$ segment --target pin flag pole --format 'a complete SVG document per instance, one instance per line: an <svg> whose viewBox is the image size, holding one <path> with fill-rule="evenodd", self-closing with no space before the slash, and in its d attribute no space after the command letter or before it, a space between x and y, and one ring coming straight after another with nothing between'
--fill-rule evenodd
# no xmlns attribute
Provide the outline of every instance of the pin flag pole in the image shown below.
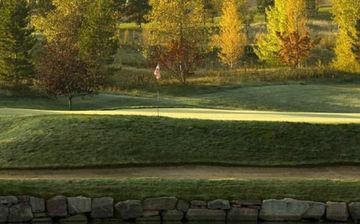
<svg viewBox="0 0 360 224"><path fill-rule="evenodd" d="M160 66L158 63L157 66L154 72L154 75L157 82L157 109L157 116L160 117L160 95L159 86L159 82L161 78Z"/></svg>

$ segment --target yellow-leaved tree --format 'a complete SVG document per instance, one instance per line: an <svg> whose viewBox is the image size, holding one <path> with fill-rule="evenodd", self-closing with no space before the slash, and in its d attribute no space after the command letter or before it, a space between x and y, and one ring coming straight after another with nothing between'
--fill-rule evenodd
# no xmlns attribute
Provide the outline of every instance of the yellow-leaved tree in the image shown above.
<svg viewBox="0 0 360 224"><path fill-rule="evenodd" d="M359 0L332 0L333 7L334 21L339 25L339 31L337 37L337 41L335 50L336 54L336 58L333 62L334 67L341 70L348 71L360 71L360 63L357 59L355 52L352 50L354 45L356 45L356 41L357 31L357 23L360 19L360 7Z"/></svg>
<svg viewBox="0 0 360 224"><path fill-rule="evenodd" d="M204 25L204 6L202 0L150 0L150 4L152 9L148 17L149 22L144 28L144 54L155 63L159 63L180 81L185 84L187 79L194 71L202 53L207 50L208 38L207 28Z"/></svg>
<svg viewBox="0 0 360 224"><path fill-rule="evenodd" d="M305 37L309 35L307 25L306 4L306 0L275 0L274 6L269 8L266 12L267 16L267 33L262 35L258 38L257 45L255 51L260 60L264 61L270 64L278 64L283 63L287 60L283 60L279 53L283 50L283 40L293 36ZM301 55L307 55L305 54L298 54ZM298 41L294 41L295 44Z"/></svg>
<svg viewBox="0 0 360 224"><path fill-rule="evenodd" d="M244 20L240 14L238 8L238 0L224 0L222 8L222 15L220 23L220 34L214 38L215 43L220 49L219 57L224 64L229 65L232 69L236 64L244 53L244 50L247 43L247 37L245 32L243 31L245 24Z"/></svg>

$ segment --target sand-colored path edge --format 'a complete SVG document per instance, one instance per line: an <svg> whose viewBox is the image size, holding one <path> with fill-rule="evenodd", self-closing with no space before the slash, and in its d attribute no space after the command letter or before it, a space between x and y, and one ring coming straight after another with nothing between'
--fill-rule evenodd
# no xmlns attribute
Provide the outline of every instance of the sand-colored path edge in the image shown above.
<svg viewBox="0 0 360 224"><path fill-rule="evenodd" d="M205 179L209 180L230 179L280 179L284 179L333 180L353 180L360 179L360 167L354 166L323 167L315 168L282 168L238 167L199 166L173 166L171 167L154 167L132 168L102 169L95 169L41 170L0 170L0 179L117 179L140 178L152 178L175 179Z"/></svg>

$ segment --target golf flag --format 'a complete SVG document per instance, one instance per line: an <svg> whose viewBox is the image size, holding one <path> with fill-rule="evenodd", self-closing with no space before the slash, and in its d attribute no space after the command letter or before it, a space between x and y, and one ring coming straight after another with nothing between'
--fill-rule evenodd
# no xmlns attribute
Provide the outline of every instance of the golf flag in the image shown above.
<svg viewBox="0 0 360 224"><path fill-rule="evenodd" d="M157 66L154 72L154 77L155 75L156 80L160 80L161 78L160 66L158 63Z"/></svg>

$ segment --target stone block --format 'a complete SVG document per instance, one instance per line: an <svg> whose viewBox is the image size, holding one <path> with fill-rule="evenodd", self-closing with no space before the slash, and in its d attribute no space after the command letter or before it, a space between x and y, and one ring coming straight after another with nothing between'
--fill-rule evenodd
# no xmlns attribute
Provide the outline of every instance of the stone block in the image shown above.
<svg viewBox="0 0 360 224"><path fill-rule="evenodd" d="M349 204L349 210L351 217L353 221L359 221L360 219L360 202L353 202Z"/></svg>
<svg viewBox="0 0 360 224"><path fill-rule="evenodd" d="M208 209L212 209L217 210L215 209L225 210L229 210L230 208L230 204L228 200L218 199L213 201L208 202Z"/></svg>
<svg viewBox="0 0 360 224"><path fill-rule="evenodd" d="M113 198L107 197L103 197L101 198L96 198L92 199L92 206L91 217L95 219L112 218L114 213L114 202Z"/></svg>
<svg viewBox="0 0 360 224"><path fill-rule="evenodd" d="M219 210L201 209L189 209L189 210L186 215L186 219L191 222L194 221L200 221L202 222L207 221L225 222L226 220L226 212L223 210Z"/></svg>
<svg viewBox="0 0 360 224"><path fill-rule="evenodd" d="M255 222L258 220L259 212L257 209L245 208L230 208L232 209L228 212L227 221L230 222Z"/></svg>
<svg viewBox="0 0 360 224"><path fill-rule="evenodd" d="M207 203L204 201L196 200L194 200L190 202L190 208L193 209L203 209L207 208Z"/></svg>
<svg viewBox="0 0 360 224"><path fill-rule="evenodd" d="M66 217L68 214L67 204L67 200L66 197L62 196L56 196L46 201L46 208L49 216L52 217Z"/></svg>
<svg viewBox="0 0 360 224"><path fill-rule="evenodd" d="M162 211L163 210L173 210L176 208L177 202L178 200L174 197L161 197L159 198L151 198L144 200L144 210Z"/></svg>
<svg viewBox="0 0 360 224"><path fill-rule="evenodd" d="M68 210L70 215L75 215L79 214L90 213L91 211L91 206L92 202L90 198L79 196L81 197L69 197L67 198L68 202Z"/></svg>
<svg viewBox="0 0 360 224"><path fill-rule="evenodd" d="M326 216L327 220L331 221L335 221L344 222L348 221L349 215L348 211L347 204L343 202L327 202L326 207Z"/></svg>
<svg viewBox="0 0 360 224"><path fill-rule="evenodd" d="M177 209L178 210L183 212L187 212L188 211L190 207L190 203L186 201L182 200L179 200L176 207Z"/></svg>
<svg viewBox="0 0 360 224"><path fill-rule="evenodd" d="M115 216L124 220L127 220L134 219L142 217L143 213L143 209L141 201L137 200L129 200L121 202L120 202L115 205Z"/></svg>
<svg viewBox="0 0 360 224"><path fill-rule="evenodd" d="M310 206L305 202L292 199L288 199L278 200L270 199L272 200L267 200L263 201L262 206L260 213L260 219L267 221L300 221Z"/></svg>
<svg viewBox="0 0 360 224"><path fill-rule="evenodd" d="M163 221L172 222L179 222L183 220L184 218L184 212L177 210L167 210L169 211L164 211L162 214Z"/></svg>
<svg viewBox="0 0 360 224"><path fill-rule="evenodd" d="M31 221L33 218L33 214L30 205L23 203L15 205L14 204L11 208L10 206L9 213L8 222L13 223L22 223Z"/></svg>
<svg viewBox="0 0 360 224"><path fill-rule="evenodd" d="M36 213L40 213L45 212L45 200L41 198L34 197L30 197L30 205L32 209L32 212Z"/></svg>
<svg viewBox="0 0 360 224"><path fill-rule="evenodd" d="M9 213L9 209L6 205L0 204L0 223L6 223L8 220Z"/></svg>

